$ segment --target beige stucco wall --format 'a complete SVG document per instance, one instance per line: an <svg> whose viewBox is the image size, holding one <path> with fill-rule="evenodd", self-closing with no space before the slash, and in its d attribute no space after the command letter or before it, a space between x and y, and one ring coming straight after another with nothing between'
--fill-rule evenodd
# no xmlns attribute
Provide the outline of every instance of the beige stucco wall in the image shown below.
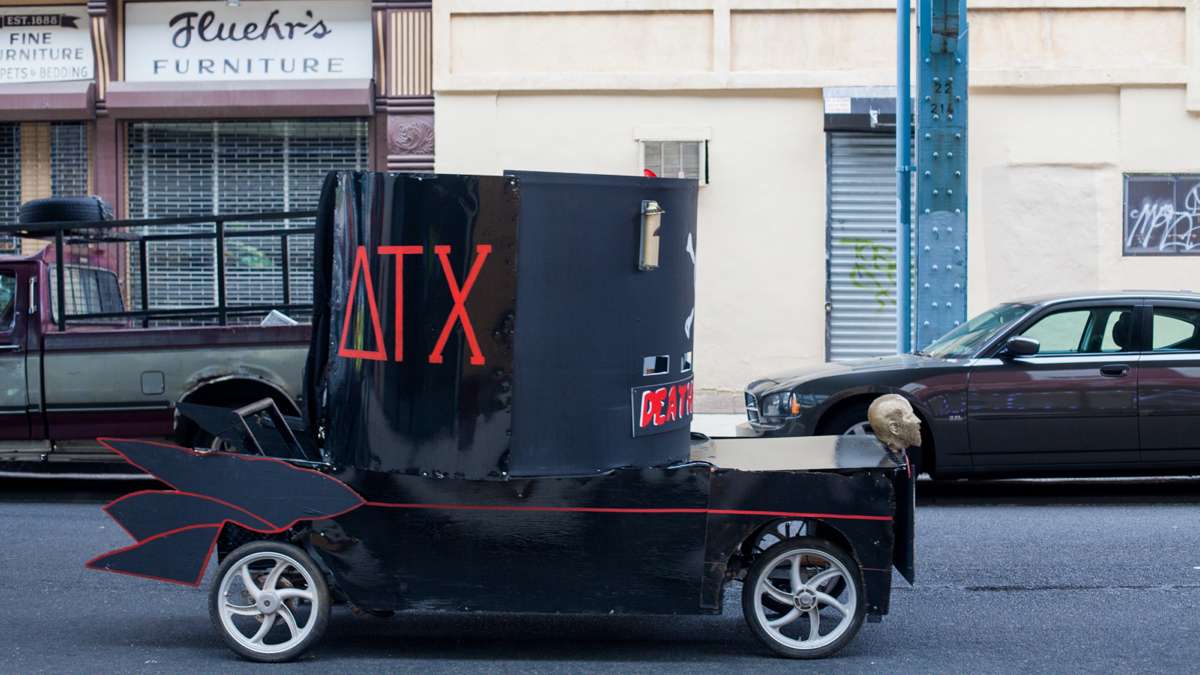
<svg viewBox="0 0 1200 675"><path fill-rule="evenodd" d="M509 169L641 174L636 133L660 124L708 134L713 183L700 189L697 258L696 376L701 388L739 391L750 372L763 372L824 359L825 137L822 126L823 107L819 91L787 95L745 94L676 95L578 94L568 96L472 94L439 95L437 106L437 171L494 173Z"/></svg>
<svg viewBox="0 0 1200 675"><path fill-rule="evenodd" d="M696 377L701 390L736 392L755 374L824 361L825 341L825 145L821 95L824 87L894 85L894 2L878 0L447 0L435 6L437 170L494 173L509 168L639 174L638 130L649 127L686 129L708 138L712 183L700 192ZM1195 288L1197 260L1185 258L1128 258L1121 256L1123 172L1200 172L1200 0L971 0L971 37L969 309L972 314L1002 300L1026 294L1097 288Z"/></svg>

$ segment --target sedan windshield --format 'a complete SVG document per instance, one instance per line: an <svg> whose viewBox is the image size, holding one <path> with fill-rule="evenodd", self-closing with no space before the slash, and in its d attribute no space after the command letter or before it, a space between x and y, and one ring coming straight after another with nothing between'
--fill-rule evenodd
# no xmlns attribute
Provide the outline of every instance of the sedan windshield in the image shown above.
<svg viewBox="0 0 1200 675"><path fill-rule="evenodd" d="M997 306L960 325L917 353L940 358L962 358L972 356L992 337L1014 321L1022 317L1031 309L1030 305L1011 303L1005 303Z"/></svg>

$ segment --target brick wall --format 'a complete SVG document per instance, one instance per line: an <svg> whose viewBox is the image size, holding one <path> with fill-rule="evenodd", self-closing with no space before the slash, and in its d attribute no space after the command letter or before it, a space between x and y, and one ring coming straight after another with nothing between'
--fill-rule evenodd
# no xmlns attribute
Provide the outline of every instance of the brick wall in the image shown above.
<svg viewBox="0 0 1200 675"><path fill-rule="evenodd" d="M18 123L0 123L0 222L8 224L16 222L20 201L21 182L20 167L20 139ZM0 252L11 252L16 244L16 239L0 235Z"/></svg>

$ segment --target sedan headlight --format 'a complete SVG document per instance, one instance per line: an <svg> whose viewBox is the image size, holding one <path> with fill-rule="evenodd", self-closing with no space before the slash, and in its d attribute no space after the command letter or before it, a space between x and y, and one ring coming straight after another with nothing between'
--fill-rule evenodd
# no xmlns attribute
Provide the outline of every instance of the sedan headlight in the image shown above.
<svg viewBox="0 0 1200 675"><path fill-rule="evenodd" d="M781 418L788 417L798 414L799 410L794 397L790 392L782 392L763 396L761 406L761 416L768 418Z"/></svg>

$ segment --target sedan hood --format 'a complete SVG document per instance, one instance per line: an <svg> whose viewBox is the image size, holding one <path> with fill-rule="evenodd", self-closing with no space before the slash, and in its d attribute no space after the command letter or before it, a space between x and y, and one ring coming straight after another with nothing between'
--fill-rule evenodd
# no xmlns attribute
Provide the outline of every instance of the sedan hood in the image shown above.
<svg viewBox="0 0 1200 675"><path fill-rule="evenodd" d="M843 374L903 369L913 367L928 367L944 361L943 359L913 354L894 355L851 361L821 364L815 366L784 371L755 380L748 385L747 390L759 392L769 389L790 388L813 379Z"/></svg>

